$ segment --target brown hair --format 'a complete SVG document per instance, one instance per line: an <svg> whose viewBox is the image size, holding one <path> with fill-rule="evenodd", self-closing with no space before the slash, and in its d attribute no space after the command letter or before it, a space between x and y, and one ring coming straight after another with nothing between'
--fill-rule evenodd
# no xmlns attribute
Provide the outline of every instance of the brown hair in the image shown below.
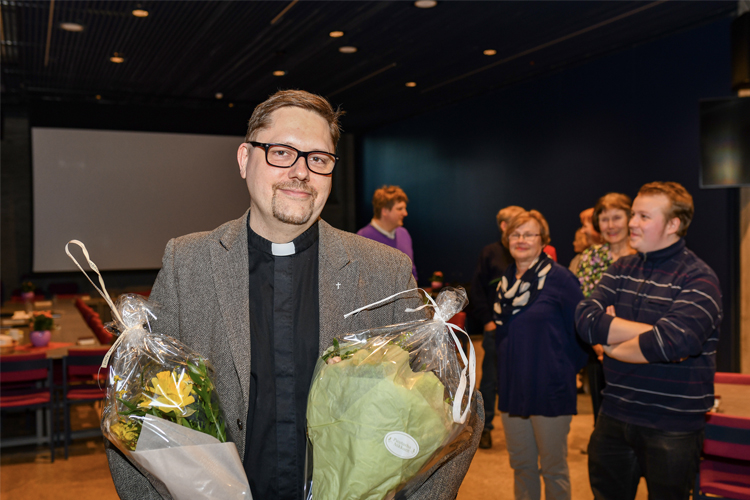
<svg viewBox="0 0 750 500"><path fill-rule="evenodd" d="M512 205L502 209L497 213L496 218L498 228L502 231L501 223L504 222L508 223L512 218L526 210L521 207Z"/></svg>
<svg viewBox="0 0 750 500"><path fill-rule="evenodd" d="M341 130L339 119L345 112L339 109L334 110L329 102L321 96L300 90L286 90L277 92L256 107L248 123L248 129L245 138L245 142L253 140L257 132L270 126L271 115L274 111L286 107L296 107L316 113L328 122L332 141L335 149L340 138Z"/></svg>
<svg viewBox="0 0 750 500"><path fill-rule="evenodd" d="M590 245L584 228L582 227L575 231L575 235L573 243L575 253L580 253L587 249Z"/></svg>
<svg viewBox="0 0 750 500"><path fill-rule="evenodd" d="M681 184L674 182L651 182L641 187L637 196L646 195L657 195L661 194L667 197L671 204L669 210L664 214L667 222L676 217L680 219L680 226L676 234L680 237L684 237L691 222L694 214L694 209L693 198L689 193Z"/></svg>
<svg viewBox="0 0 750 500"><path fill-rule="evenodd" d="M525 211L520 213L507 222L508 225L505 232L502 237L502 242L505 247L509 249L509 234L511 234L519 227L530 220L534 220L539 224L542 247L548 245L551 240L548 223L542 214L534 209L529 211Z"/></svg>
<svg viewBox="0 0 750 500"><path fill-rule="evenodd" d="M585 209L581 212L580 212L579 216L582 226L586 224L588 222L586 221L590 222L593 217L594 212L594 208L593 207Z"/></svg>
<svg viewBox="0 0 750 500"><path fill-rule="evenodd" d="M385 186L385 185L375 191L372 201L374 217L376 219L380 219L383 208L390 210L398 202L403 202L408 203L408 198L404 191L398 186Z"/></svg>
<svg viewBox="0 0 750 500"><path fill-rule="evenodd" d="M629 218L631 213L632 201L630 197L624 194L618 193L608 193L600 198L595 205L592 218L592 223L594 228L597 232L601 232L599 224L599 217L604 210L615 209L623 210L626 214L626 217Z"/></svg>

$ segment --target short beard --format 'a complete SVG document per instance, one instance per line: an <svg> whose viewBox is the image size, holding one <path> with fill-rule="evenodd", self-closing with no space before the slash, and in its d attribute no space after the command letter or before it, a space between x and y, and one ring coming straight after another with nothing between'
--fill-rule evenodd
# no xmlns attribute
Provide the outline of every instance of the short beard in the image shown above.
<svg viewBox="0 0 750 500"><path fill-rule="evenodd" d="M290 181L288 182L278 183L273 186L272 209L273 216L278 220L287 224L300 225L306 224L310 219L313 213L315 201L317 197L317 191L301 181ZM277 198L278 189L292 189L306 192L310 194L309 209L304 213L300 215L291 214L283 211Z"/></svg>

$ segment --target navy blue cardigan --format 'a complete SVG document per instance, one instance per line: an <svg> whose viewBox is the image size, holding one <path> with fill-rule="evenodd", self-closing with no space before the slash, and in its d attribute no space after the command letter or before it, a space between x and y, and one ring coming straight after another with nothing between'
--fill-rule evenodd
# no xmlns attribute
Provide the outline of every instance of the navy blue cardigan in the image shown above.
<svg viewBox="0 0 750 500"><path fill-rule="evenodd" d="M577 413L576 373L586 364L587 354L575 335L574 314L576 306L583 297L578 280L568 269L554 263L540 292L535 301L498 327L496 331L498 378L499 410L514 415L523 416L536 415L549 416L572 415ZM512 263L505 275L514 278L516 267ZM509 279L509 289L516 280Z"/></svg>
<svg viewBox="0 0 750 500"><path fill-rule="evenodd" d="M639 336L639 346L649 364L634 364L621 362L604 355L604 370L607 386L603 392L602 413L628 423L669 431L691 431L701 429L705 424L704 413L713 406L713 380L717 345L722 314L719 282L713 270L686 247L681 238L677 243L659 251L621 258L608 268L590 297L580 304L576 312L578 334L588 344L606 344L612 318L603 311L610 305L615 305L617 317L655 326Z"/></svg>

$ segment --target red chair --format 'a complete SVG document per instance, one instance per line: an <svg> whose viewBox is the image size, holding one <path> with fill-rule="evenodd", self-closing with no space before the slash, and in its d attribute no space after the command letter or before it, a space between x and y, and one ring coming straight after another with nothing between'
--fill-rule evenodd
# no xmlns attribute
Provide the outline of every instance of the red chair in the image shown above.
<svg viewBox="0 0 750 500"><path fill-rule="evenodd" d="M93 313L85 318L87 323L87 324L92 331L94 331L97 325L101 325L102 323L101 318L99 314L95 312L91 312Z"/></svg>
<svg viewBox="0 0 750 500"><path fill-rule="evenodd" d="M750 385L750 374L746 374L723 372L716 372L714 379L714 383L732 384L745 385Z"/></svg>
<svg viewBox="0 0 750 500"><path fill-rule="evenodd" d="M92 308L85 303L80 297L75 300L75 306L79 311L86 322L88 322L90 317L95 313Z"/></svg>
<svg viewBox="0 0 750 500"><path fill-rule="evenodd" d="M104 327L98 314L91 320L89 325L92 331L102 345L111 345L114 341L115 337L108 331Z"/></svg>
<svg viewBox="0 0 750 500"><path fill-rule="evenodd" d="M47 418L47 434L46 438L49 443L51 462L54 462L55 411L52 360L47 358L45 353L25 355L0 356L0 408L1 412L12 411L20 411L45 409ZM29 444L33 442L39 442L42 436L38 434L35 439L21 438L6 441L3 445L9 446Z"/></svg>
<svg viewBox="0 0 750 500"><path fill-rule="evenodd" d="M465 329L466 317L466 313L462 311L456 313L452 318L447 321L457 326L462 329Z"/></svg>
<svg viewBox="0 0 750 500"><path fill-rule="evenodd" d="M63 358L63 387L62 406L64 413L64 434L65 458L68 459L68 450L72 435L70 420L70 405L88 403L103 400L106 396L107 369L100 369L101 362L109 348L100 348L98 349L70 349L67 356ZM88 429L77 433L79 436L83 434L92 435L91 430ZM101 432L98 427L93 435Z"/></svg>
<svg viewBox="0 0 750 500"><path fill-rule="evenodd" d="M712 413L708 413L703 450L703 457L701 461L694 491L694 500L705 500L718 498L740 500L750 500L750 418ZM750 385L750 375L731 373L716 373L715 383Z"/></svg>

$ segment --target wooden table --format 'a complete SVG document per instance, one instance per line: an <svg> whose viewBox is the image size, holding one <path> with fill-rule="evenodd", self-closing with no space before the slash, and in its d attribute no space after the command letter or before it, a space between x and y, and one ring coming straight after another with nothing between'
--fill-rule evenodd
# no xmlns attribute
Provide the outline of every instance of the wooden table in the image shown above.
<svg viewBox="0 0 750 500"><path fill-rule="evenodd" d="M3 334L10 328L20 328L23 332L24 336L20 344L24 349L18 349L12 354L29 354L35 352L46 352L48 358L59 359L68 354L68 349L72 347L84 349L102 347L98 340L83 319L76 307L74 297L55 297L51 302L43 303L36 302L34 310L52 310L54 314L60 316L55 318L55 328L52 332L51 344L46 348L35 348L30 346L29 333L29 326L11 325L7 318L3 318L0 324ZM2 313L11 313L17 310L25 310L25 303L9 302L2 306ZM86 346L76 346L77 339L93 339L94 344Z"/></svg>

